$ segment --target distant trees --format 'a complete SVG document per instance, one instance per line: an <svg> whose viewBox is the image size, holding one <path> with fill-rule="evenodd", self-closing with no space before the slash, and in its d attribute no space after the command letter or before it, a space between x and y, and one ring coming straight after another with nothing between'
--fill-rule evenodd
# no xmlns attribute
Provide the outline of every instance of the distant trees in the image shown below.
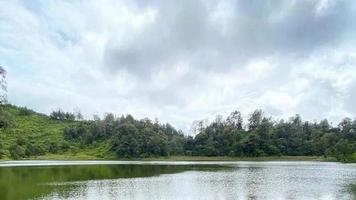
<svg viewBox="0 0 356 200"><path fill-rule="evenodd" d="M102 120L97 116L94 121L82 121L76 125L69 127L64 130L64 138L70 141L76 141L87 144L90 144L95 141L105 140L110 141L110 151L114 152L119 158L143 157L158 156L179 155L183 155L185 150L184 148L186 140L182 132L178 131L172 126L169 124L161 124L157 121L153 122L147 119L139 120L134 119L131 115L123 116L118 118L109 113Z"/></svg>
<svg viewBox="0 0 356 200"><path fill-rule="evenodd" d="M76 119L74 114L72 113L67 112L63 112L63 111L59 109L55 111L52 111L51 115L50 113L50 118L54 120L63 120L74 121Z"/></svg>
<svg viewBox="0 0 356 200"><path fill-rule="evenodd" d="M256 110L250 114L247 125L249 130L242 129L240 125L234 126L241 123L234 123L234 121L243 121L241 120L231 120L240 118L236 111L234 112L222 123L215 121L200 131L192 141L191 150L193 155L216 156L226 155L241 156L278 156L282 155L297 156L334 156L341 160L356 160L356 121L346 118L340 123L338 127L332 127L327 120L311 123L307 121L304 123L299 115L292 117L287 121L281 120L277 122L272 120L270 117L265 117L261 110Z"/></svg>
<svg viewBox="0 0 356 200"><path fill-rule="evenodd" d="M176 130L169 124L161 124L157 121L153 122L147 119L139 120L135 120L131 115L123 116L118 118L111 114L107 114L102 120L98 117L93 121L84 121L72 127L65 130L65 138L74 141L80 141L89 144L95 141L102 140L109 140L111 145L110 150L121 158L179 155L220 156L279 156L283 155L294 156L309 156L313 155L318 156L334 156L341 160L350 160L355 159L356 145L356 122L349 119L344 119L337 128L330 126L327 120L312 123L308 122L303 122L300 116L296 115L287 120L273 121L272 117L266 117L261 110L256 110L251 113L247 123L248 130L244 128L243 119L239 111L234 111L225 120L219 115L215 120L209 124L206 120L200 121L196 121L192 129L198 134L194 137L185 137L182 132Z"/></svg>

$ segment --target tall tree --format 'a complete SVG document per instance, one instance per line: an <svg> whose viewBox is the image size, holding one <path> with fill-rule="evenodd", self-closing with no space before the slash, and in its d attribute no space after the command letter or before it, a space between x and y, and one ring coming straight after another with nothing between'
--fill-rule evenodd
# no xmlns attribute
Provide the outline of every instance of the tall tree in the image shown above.
<svg viewBox="0 0 356 200"><path fill-rule="evenodd" d="M2 67L0 65L0 104L6 103L6 97L7 89L6 74L6 70Z"/></svg>
<svg viewBox="0 0 356 200"><path fill-rule="evenodd" d="M250 118L248 120L248 126L249 130L256 130L260 125L262 121L263 114L262 110L256 109L258 110L255 110L251 115L250 113Z"/></svg>
<svg viewBox="0 0 356 200"><path fill-rule="evenodd" d="M227 117L226 122L227 124L232 127L240 130L243 128L243 119L240 112L238 111L234 111Z"/></svg>

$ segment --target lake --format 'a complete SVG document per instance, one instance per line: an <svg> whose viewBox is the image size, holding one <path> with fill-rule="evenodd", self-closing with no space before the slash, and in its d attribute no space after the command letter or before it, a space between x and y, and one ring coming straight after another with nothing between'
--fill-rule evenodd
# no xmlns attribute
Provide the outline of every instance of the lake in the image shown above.
<svg viewBox="0 0 356 200"><path fill-rule="evenodd" d="M336 199L356 199L356 165L327 162L294 162L290 161L282 162L174 162L154 161L150 162L140 161L9 161L0 163L0 200L42 199L91 199L95 200L128 199L248 199L258 200L263 199L271 200L286 199L319 199L323 200Z"/></svg>

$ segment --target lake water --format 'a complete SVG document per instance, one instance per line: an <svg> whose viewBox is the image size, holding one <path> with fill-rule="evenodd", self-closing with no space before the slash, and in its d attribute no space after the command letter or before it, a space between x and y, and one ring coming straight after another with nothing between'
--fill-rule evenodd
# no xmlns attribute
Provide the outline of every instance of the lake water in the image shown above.
<svg viewBox="0 0 356 200"><path fill-rule="evenodd" d="M356 199L356 165L324 162L164 162L98 161L20 161L16 162L0 162L0 200L40 199L86 199L101 200L110 199L195 199L249 199L253 200L304 199L318 199L322 200L337 199Z"/></svg>

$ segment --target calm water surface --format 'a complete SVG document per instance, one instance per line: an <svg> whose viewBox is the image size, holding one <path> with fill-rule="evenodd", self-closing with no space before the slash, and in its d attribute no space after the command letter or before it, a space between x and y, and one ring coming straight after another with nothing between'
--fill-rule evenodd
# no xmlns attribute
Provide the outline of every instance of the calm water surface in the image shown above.
<svg viewBox="0 0 356 200"><path fill-rule="evenodd" d="M315 162L136 162L114 161L76 161L21 161L17 162L0 162L0 200L40 199L110 199L233 199L273 200L284 199L318 199L322 200L337 199L356 199L356 164L350 164Z"/></svg>

